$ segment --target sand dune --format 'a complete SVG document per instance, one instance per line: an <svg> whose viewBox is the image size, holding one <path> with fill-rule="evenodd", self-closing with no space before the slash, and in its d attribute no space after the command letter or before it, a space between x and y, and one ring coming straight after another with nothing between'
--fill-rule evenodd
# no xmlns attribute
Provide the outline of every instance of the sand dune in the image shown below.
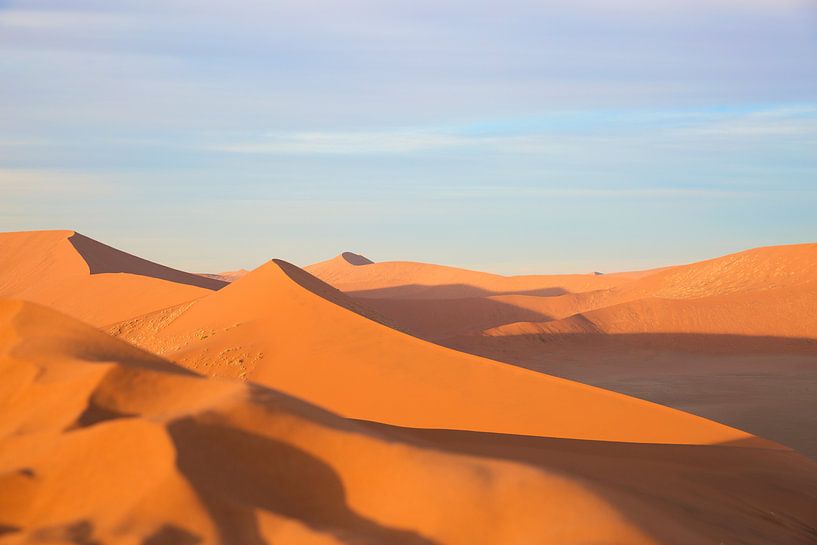
<svg viewBox="0 0 817 545"><path fill-rule="evenodd" d="M425 263L409 262L374 262L362 256L358 256L357 263L352 263L347 252L330 260L308 266L305 270L343 291L359 297L387 298L454 298L514 294L547 296L583 292L614 287L638 277L643 273L604 275L591 274L504 276Z"/></svg>
<svg viewBox="0 0 817 545"><path fill-rule="evenodd" d="M718 335L769 336L783 338L815 339L817 348L817 313L811 312L817 305L817 291L780 288L756 292L738 293L693 299L671 299L647 298L609 306L554 321L510 324L486 330L485 335L536 335L582 334L677 333Z"/></svg>
<svg viewBox="0 0 817 545"><path fill-rule="evenodd" d="M416 299L403 297L401 289L429 281L415 265L404 266L391 280L364 272L372 266L350 268L336 262L332 271L317 269L319 274L338 279L338 286L351 286L357 301L407 332L452 348L614 390L689 411L775 439L817 457L817 401L811 389L817 386L817 318L813 310L817 303L817 244L805 244L755 249L697 263L632 274L606 275L617 280L613 287L553 295L497 295ZM433 293L434 285L429 282L426 293Z"/></svg>
<svg viewBox="0 0 817 545"><path fill-rule="evenodd" d="M29 232L0 233L0 296L18 298L44 304L95 325L101 326L203 296L225 285L223 282L176 270L139 258L95 241L73 231L37 231Z"/></svg>
<svg viewBox="0 0 817 545"><path fill-rule="evenodd" d="M249 271L242 268L234 271L229 271L217 273L197 273L201 276L221 281L222 282L229 283L234 281L246 275Z"/></svg>
<svg viewBox="0 0 817 545"><path fill-rule="evenodd" d="M297 544L382 543L433 545L532 543L555 544L605 543L702 545L711 543L812 544L817 522L817 464L768 443L739 442L730 446L695 446L599 442L446 430L415 430L346 420L275 391L237 381L202 378L50 310L27 303L0 300L0 404L0 543L245 544ZM260 272L277 274L283 265L271 264ZM267 280L255 272L246 279L253 283ZM669 430L685 441L689 431ZM266 302L282 307L284 300Z"/></svg>
<svg viewBox="0 0 817 545"><path fill-rule="evenodd" d="M676 303L669 312L651 314L652 324L646 324L647 317L634 308L629 312L618 306L618 322L624 314L632 314L641 325L631 325L633 330L650 331L660 329L662 320L678 320L668 332L741 333L741 327L748 334L817 337L813 313L797 314L810 305L817 293L817 243L760 248L693 264L639 272L607 275L570 275L506 277L417 263L393 262L353 267L340 257L305 268L320 278L352 296L366 299L365 305L406 330L425 338L443 342L446 338L488 330L490 335L513 334L518 331L530 333L549 330L540 323L567 318L578 314L632 302L644 309L658 305L654 299L698 300L690 304ZM694 325L697 319L717 308L716 316L708 316L704 323ZM722 297L735 294L735 300ZM787 312L788 303L796 307Z"/></svg>
<svg viewBox="0 0 817 545"><path fill-rule="evenodd" d="M404 334L357 313L353 300L293 265L277 260L268 263L220 291L197 301L121 323L110 329L111 333L207 375L240 377L273 387L346 416L404 426L453 429L594 440L700 444L721 443L746 438L743 432L656 405L450 350Z"/></svg>

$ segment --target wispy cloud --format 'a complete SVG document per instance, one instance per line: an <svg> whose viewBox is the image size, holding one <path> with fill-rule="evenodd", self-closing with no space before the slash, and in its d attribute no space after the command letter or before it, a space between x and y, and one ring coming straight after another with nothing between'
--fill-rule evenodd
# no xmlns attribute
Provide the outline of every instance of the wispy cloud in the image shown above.
<svg viewBox="0 0 817 545"><path fill-rule="evenodd" d="M718 136L736 138L785 137L789 136L798 137L806 136L817 137L817 107L809 106L802 107L788 107L747 112L741 114L719 115L682 130L687 134Z"/></svg>
<svg viewBox="0 0 817 545"><path fill-rule="evenodd" d="M214 150L238 153L277 154L371 154L412 153L475 145L479 139L430 131L395 130L391 131L326 132L300 132L263 135L255 141L213 147Z"/></svg>
<svg viewBox="0 0 817 545"><path fill-rule="evenodd" d="M207 146L210 150L233 153L284 155L354 155L411 154L450 150L466 150L513 154L541 154L610 144L619 145L625 141L675 142L697 137L719 137L733 140L767 138L770 142L782 137L817 137L817 107L803 106L763 109L741 112L701 111L671 112L618 112L614 117L608 112L581 112L550 117L546 119L512 120L482 124L478 131L471 126L461 126L344 131L283 132L266 134L236 142Z"/></svg>

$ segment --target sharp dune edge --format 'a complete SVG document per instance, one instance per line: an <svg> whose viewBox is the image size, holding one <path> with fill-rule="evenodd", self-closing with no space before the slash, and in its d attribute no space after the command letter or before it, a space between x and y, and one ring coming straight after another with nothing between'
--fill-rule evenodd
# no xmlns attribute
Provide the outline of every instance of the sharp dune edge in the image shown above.
<svg viewBox="0 0 817 545"><path fill-rule="evenodd" d="M735 428L634 398L446 348L394 329L490 352L496 339L522 354L545 354L569 365L612 356L602 344L627 337L639 350L656 348L639 337L728 327L754 335L791 333L790 342L807 341L815 325L810 319L816 245L762 249L686 266L624 274L506 277L423 264L378 264L351 252L308 269L343 291L286 262L274 260L245 275L237 271L231 284L151 263L69 231L0 234L0 295L42 303L103 328L119 339L34 302L0 299L0 543L184 545L202 544L522 544L811 544L817 541L817 464L786 447ZM690 349L677 334L671 346ZM809 356L802 343L796 346L800 358ZM645 352L620 350L625 359Z"/></svg>
<svg viewBox="0 0 817 545"><path fill-rule="evenodd" d="M26 232L0 233L0 297L12 297L44 304L97 326L101 326L203 296L212 290L222 288L226 283L176 270L130 255L95 241L73 231L35 231Z"/></svg>

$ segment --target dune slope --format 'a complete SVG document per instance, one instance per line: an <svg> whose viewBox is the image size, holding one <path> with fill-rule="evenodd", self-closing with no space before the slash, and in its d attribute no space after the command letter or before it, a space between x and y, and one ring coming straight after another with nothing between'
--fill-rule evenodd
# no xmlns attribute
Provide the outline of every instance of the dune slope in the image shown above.
<svg viewBox="0 0 817 545"><path fill-rule="evenodd" d="M534 543L559 545L601 543L703 545L715 542L757 544L809 544L816 535L817 466L790 451L771 448L625 444L439 430L414 430L347 420L272 390L236 381L203 378L52 311L27 303L0 299L0 543L114 543L148 545L211 544L369 544L452 545Z"/></svg>
<svg viewBox="0 0 817 545"><path fill-rule="evenodd" d="M745 433L657 405L444 348L394 330L356 311L355 303L345 295L293 265L275 259L218 292L193 302L117 324L109 332L207 375L240 377L273 387L347 416L404 426L457 429L594 440L700 444L721 443L749 438Z"/></svg>
<svg viewBox="0 0 817 545"><path fill-rule="evenodd" d="M620 283L611 287L553 295L522 294L431 298L404 298L398 289L377 289L390 280L377 278L367 285L366 267L345 268L336 262L333 271L342 275L339 286L351 286L368 297L354 299L402 329L445 346L635 396L691 412L774 439L817 458L817 398L812 394L817 384L817 286L817 243L758 248L701 262L633 274L607 275ZM422 275L412 276L411 267L395 273L391 283L409 287L421 281Z"/></svg>
<svg viewBox="0 0 817 545"><path fill-rule="evenodd" d="M548 296L604 289L624 284L644 273L635 273L607 275L588 274L504 276L432 264L413 262L374 262L362 256L346 252L330 260L305 267L308 272L341 290L359 297L378 298L443 299L512 294Z"/></svg>
<svg viewBox="0 0 817 545"><path fill-rule="evenodd" d="M224 282L172 269L131 255L100 243L73 231L36 231L26 232L0 233L0 296L18 298L46 305L98 326L106 325L162 308L200 297L224 286Z"/></svg>

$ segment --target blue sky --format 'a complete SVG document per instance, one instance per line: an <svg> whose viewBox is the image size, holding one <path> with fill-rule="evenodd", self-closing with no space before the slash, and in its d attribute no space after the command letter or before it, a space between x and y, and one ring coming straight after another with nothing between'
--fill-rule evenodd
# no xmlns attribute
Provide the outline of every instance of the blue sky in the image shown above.
<svg viewBox="0 0 817 545"><path fill-rule="evenodd" d="M808 0L746 0L398 1L146 0L0 1L0 230L72 228L115 246L176 267L212 271L255 266L274 256L304 265L351 249L377 260L402 259L436 262L508 273L620 270L692 261L755 246L817 240L817 8Z"/></svg>

